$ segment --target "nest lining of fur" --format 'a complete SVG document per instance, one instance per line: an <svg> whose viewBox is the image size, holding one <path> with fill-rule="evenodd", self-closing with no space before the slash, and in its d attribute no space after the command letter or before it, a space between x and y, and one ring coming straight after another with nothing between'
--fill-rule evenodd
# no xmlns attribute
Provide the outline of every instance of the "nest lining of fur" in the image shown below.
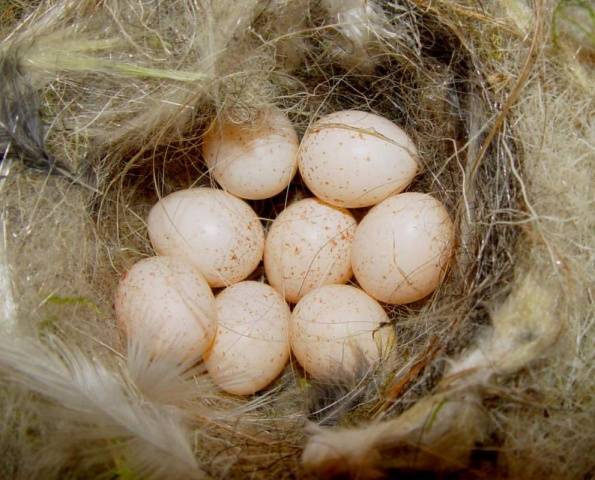
<svg viewBox="0 0 595 480"><path fill-rule="evenodd" d="M593 223L590 167L593 162L592 40L584 31L594 10L581 2L500 1L489 7L453 2L270 1L216 2L181 0L166 2L52 0L25 8L9 1L2 13L8 20L1 49L2 192L4 241L2 263L4 336L0 345L0 370L6 382L0 398L5 421L0 433L6 477L91 477L105 475L125 478L282 477L344 473L357 477L397 471L491 472L494 476L581 478L589 467L589 389L592 325L589 315ZM188 186L214 185L200 157L201 135L216 116L247 124L258 122L258 111L272 104L286 111L301 135L312 121L325 113L350 108L376 112L402 125L418 146L424 169L408 190L429 192L445 203L457 225L457 256L442 287L429 299L412 305L388 308L399 340L389 360L373 372L364 368L354 381L331 385L308 381L292 363L270 390L246 400L224 395L210 383L201 366L175 368L152 361L140 345L125 340L114 324L112 298L119 275L140 258L152 254L146 234L145 216L158 197ZM267 225L289 202L310 194L296 182L288 191L257 206Z"/></svg>

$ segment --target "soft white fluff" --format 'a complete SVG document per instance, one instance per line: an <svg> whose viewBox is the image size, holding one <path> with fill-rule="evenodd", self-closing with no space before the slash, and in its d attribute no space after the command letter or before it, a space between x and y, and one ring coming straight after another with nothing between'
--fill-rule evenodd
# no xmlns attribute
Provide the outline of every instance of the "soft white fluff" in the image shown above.
<svg viewBox="0 0 595 480"><path fill-rule="evenodd" d="M177 478L196 477L200 475L186 429L177 410L148 401L139 395L135 386L116 370L108 368L96 358L92 359L55 338L50 338L47 345L33 339L4 337L0 341L0 371L7 380L18 383L28 390L36 393L42 400L46 400L55 411L55 433L68 438L75 452L78 448L90 450L94 441L100 440L103 445L118 445L120 449L118 454L126 466L145 478L169 478L175 473ZM104 448L101 453L95 452L97 461L107 461L112 450Z"/></svg>

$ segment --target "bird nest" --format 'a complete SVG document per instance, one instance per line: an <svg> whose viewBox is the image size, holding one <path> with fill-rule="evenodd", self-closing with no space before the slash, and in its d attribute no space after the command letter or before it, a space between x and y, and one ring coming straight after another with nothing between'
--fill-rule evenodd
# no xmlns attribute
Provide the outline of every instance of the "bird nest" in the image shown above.
<svg viewBox="0 0 595 480"><path fill-rule="evenodd" d="M520 478L582 478L589 473L594 428L592 391L593 325L590 288L593 280L592 196L595 29L593 7L580 0L501 0L492 3L416 0L292 0L174 0L169 2L130 0L48 0L26 5L11 0L0 2L0 72L1 218L4 235L0 251L1 318L0 387L2 475L8 478L246 478L288 478L342 474L359 477L430 472ZM245 399L220 392L209 380L201 363L188 368L161 364L117 329L112 304L118 278L136 261L152 254L146 230L147 211L161 196L189 186L214 185L201 156L201 137L215 119L250 125L258 124L259 112L273 106L285 111L301 136L313 121L336 110L355 109L378 113L401 125L417 145L422 169L408 189L430 193L445 204L457 227L454 260L442 285L430 298L405 306L386 306L398 340L387 361L348 380L318 382L305 377L290 364L271 388ZM298 179L281 195L252 205L267 226L287 204L310 194Z"/></svg>

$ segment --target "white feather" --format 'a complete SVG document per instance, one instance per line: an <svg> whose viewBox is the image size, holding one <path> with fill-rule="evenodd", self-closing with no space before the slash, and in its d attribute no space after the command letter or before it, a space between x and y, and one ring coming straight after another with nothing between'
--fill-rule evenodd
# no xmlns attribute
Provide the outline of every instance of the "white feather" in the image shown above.
<svg viewBox="0 0 595 480"><path fill-rule="evenodd" d="M7 242L6 240L7 232L5 220L5 210L0 211L0 316L0 331L10 331L14 330L16 323L16 306L13 295L10 272L7 254ZM8 154L10 147L10 143L6 148L0 163L0 194L2 193L5 185L5 179L8 175L12 165L12 161Z"/></svg>
<svg viewBox="0 0 595 480"><path fill-rule="evenodd" d="M321 5L326 11L335 29L342 38L335 40L336 48L334 54L345 67L365 71L371 71L380 60L378 45L384 45L385 49L391 50L398 45L400 49L404 48L411 53L419 51L419 41L416 34L411 29L407 21L401 21L401 17L407 19L410 15L407 8L391 4L391 19L387 16L380 3L373 0L322 0Z"/></svg>
<svg viewBox="0 0 595 480"><path fill-rule="evenodd" d="M67 346L56 338L50 338L47 345L35 339L10 337L0 339L0 372L10 380L46 399L56 411L56 432L80 449L92 449L99 440L118 447L118 456L123 459L125 466L143 478L198 478L202 476L197 464L181 414L177 409L156 404L138 395L138 389L128 381L123 373L106 367L103 363ZM110 449L99 449L94 462L111 462Z"/></svg>

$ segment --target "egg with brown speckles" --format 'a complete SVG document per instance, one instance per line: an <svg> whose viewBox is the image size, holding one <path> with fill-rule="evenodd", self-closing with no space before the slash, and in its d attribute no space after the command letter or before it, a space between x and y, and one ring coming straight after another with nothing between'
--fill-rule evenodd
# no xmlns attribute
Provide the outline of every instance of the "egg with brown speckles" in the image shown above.
<svg viewBox="0 0 595 480"><path fill-rule="evenodd" d="M417 150L409 136L398 126L386 118L367 112L352 110L345 110L332 113L321 118L308 129L300 145L298 161L300 173L309 189L319 198L326 202L340 207L353 208L365 207L375 205L389 196L401 192L412 181L418 169Z"/></svg>
<svg viewBox="0 0 595 480"><path fill-rule="evenodd" d="M205 362L211 377L218 386L227 392L238 395L250 395L266 387L281 373L289 357L288 327L290 314L289 306L274 289L265 284L252 281L244 281L236 284L222 291L216 298L216 306L218 322L217 332L214 343L205 358Z"/></svg>
<svg viewBox="0 0 595 480"><path fill-rule="evenodd" d="M295 308L291 316L289 332L291 349L296 358L305 370L313 377L319 379L333 379L358 375L378 362L388 351L394 342L394 332L388 321L387 314L379 303L360 289L346 285L327 285L312 291L302 298Z"/></svg>
<svg viewBox="0 0 595 480"><path fill-rule="evenodd" d="M223 287L239 282L252 273L262 259L264 246L264 233L262 225L254 210L245 202L221 190L206 188L194 188L175 192L161 199L150 211L147 222L150 240L158 255L178 256L184 258L202 273L212 287Z"/></svg>
<svg viewBox="0 0 595 480"><path fill-rule="evenodd" d="M290 183L297 170L298 137L287 115L276 108L261 113L254 125L238 125L228 122L214 121L205 136L203 143L203 156L214 178L225 190L239 197L253 200L269 198L283 191Z"/></svg>
<svg viewBox="0 0 595 480"><path fill-rule="evenodd" d="M162 256L144 259L136 263L120 281L115 298L115 309L117 321L126 332L130 340L149 347L152 354L158 357L172 359L178 362L190 362L198 360L213 341L217 327L215 305L215 299L206 281L200 273L182 259Z"/></svg>
<svg viewBox="0 0 595 480"><path fill-rule="evenodd" d="M322 285L345 283L352 277L350 253L352 239L357 225L355 219L349 211L326 204L316 198L309 198L294 203L280 213L273 223L266 238L264 260L266 275L270 284L290 302L294 303L311 290Z"/></svg>
<svg viewBox="0 0 595 480"><path fill-rule="evenodd" d="M445 275L452 254L454 239L454 226L446 209L440 201L425 193L409 192L390 197L370 210L361 222L356 231L352 248L352 263L355 276L362 288L373 297L381 301L392 304L405 304L424 298L436 289Z"/></svg>

